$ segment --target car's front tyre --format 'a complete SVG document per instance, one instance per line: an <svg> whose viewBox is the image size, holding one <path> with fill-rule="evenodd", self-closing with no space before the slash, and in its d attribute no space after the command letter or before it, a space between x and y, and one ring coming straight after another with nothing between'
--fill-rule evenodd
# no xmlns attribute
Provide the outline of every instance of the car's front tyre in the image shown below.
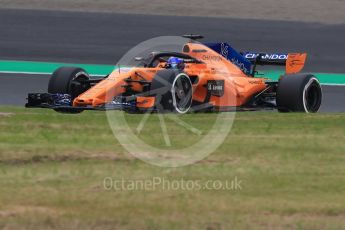
<svg viewBox="0 0 345 230"><path fill-rule="evenodd" d="M53 94L69 94L71 97L71 102L82 93L86 91L90 86L87 84L82 84L82 81L89 80L89 75L84 69L76 67L61 67L56 70L52 75L49 82L48 87L48 93ZM84 110L76 109L67 109L55 109L55 111L63 113L80 113Z"/></svg>

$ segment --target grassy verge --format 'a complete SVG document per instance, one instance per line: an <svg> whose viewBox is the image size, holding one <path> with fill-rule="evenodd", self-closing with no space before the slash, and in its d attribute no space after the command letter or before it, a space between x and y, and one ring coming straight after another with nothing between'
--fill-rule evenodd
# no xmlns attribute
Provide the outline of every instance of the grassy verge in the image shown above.
<svg viewBox="0 0 345 230"><path fill-rule="evenodd" d="M265 113L237 113L233 128L223 144L216 152L206 159L194 165L182 168L171 169L152 166L130 156L115 139L108 125L105 114L101 112L88 112L75 116L58 114L48 110L29 110L11 107L0 107L0 229L194 229L342 229L345 224L345 114L318 114L314 115ZM178 189L158 187L154 189L105 189L104 178L122 181L150 181L157 177L169 181L197 181L204 185L207 181L227 181L240 180L241 186L237 189ZM214 114L188 114L184 119L190 119L201 129L207 129L206 121L214 117ZM176 131L174 142L185 143L187 135ZM155 114L148 123L153 130L145 130L149 133L155 133ZM128 121L138 122L142 115L128 115ZM174 131L174 124L167 122L167 128Z"/></svg>

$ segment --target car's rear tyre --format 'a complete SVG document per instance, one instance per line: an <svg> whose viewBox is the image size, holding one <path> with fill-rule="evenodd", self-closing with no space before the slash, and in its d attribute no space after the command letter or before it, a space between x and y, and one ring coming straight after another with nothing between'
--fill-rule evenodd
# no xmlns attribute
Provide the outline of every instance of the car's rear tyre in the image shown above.
<svg viewBox="0 0 345 230"><path fill-rule="evenodd" d="M90 86L87 84L82 84L81 82L89 79L89 75L84 69L75 67L61 67L54 72L51 77L48 86L48 93L55 94L69 94L71 97L71 102L82 93L86 91ZM75 109L71 108L72 109L55 109L55 111L63 113L80 113L84 110L79 109Z"/></svg>
<svg viewBox="0 0 345 230"><path fill-rule="evenodd" d="M192 100L193 90L191 81L188 75L183 72L176 70L163 70L158 72L152 81L150 88L150 94L156 97L156 101L155 106L158 112L173 112L177 113L182 114L189 112L192 104Z"/></svg>
<svg viewBox="0 0 345 230"><path fill-rule="evenodd" d="M322 100L322 89L320 84L318 80L314 75L308 74L296 74L284 76L278 83L277 96L277 107L280 112L297 112L314 113L318 112L321 106Z"/></svg>

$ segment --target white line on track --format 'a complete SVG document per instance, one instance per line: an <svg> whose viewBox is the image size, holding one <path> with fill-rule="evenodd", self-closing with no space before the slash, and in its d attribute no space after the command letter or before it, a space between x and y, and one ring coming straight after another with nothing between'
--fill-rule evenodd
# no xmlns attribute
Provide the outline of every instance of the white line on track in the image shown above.
<svg viewBox="0 0 345 230"><path fill-rule="evenodd" d="M341 84L333 83L326 83L324 84L320 84L323 86L345 86L345 83Z"/></svg>
<svg viewBox="0 0 345 230"><path fill-rule="evenodd" d="M30 75L50 75L53 73L43 72L23 72L7 71L0 71L0 74L15 74ZM100 77L104 76L106 75L94 74L90 74L91 76Z"/></svg>

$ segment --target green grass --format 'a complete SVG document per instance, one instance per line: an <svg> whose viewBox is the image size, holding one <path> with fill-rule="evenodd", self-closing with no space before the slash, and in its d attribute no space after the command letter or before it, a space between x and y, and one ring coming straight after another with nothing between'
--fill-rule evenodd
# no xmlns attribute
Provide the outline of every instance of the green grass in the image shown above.
<svg viewBox="0 0 345 230"><path fill-rule="evenodd" d="M343 229L345 225L345 114L280 114L271 112L249 113L237 113L232 130L224 142L211 156L196 164L181 168L161 168L144 163L127 153L114 137L103 112L86 112L79 115L63 115L47 110L32 110L13 107L0 107L0 228L13 229ZM119 191L105 189L103 183L105 177L121 180L150 180L157 177L172 181L179 179L206 182L210 180L226 181L236 178L242 181L241 190L202 190L164 189L160 187L150 190ZM164 142L158 132L157 115L153 115L148 122L146 128L140 136L144 140L162 147ZM189 114L181 117L205 132L218 114ZM166 122L174 145L181 147L198 139L176 128L173 122ZM144 115L125 115L133 130Z"/></svg>

